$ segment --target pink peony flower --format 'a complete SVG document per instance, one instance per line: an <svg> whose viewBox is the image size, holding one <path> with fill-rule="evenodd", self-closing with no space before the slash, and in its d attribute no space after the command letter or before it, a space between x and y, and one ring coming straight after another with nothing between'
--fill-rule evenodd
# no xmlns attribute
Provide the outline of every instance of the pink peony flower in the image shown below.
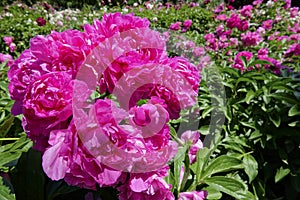
<svg viewBox="0 0 300 200"><path fill-rule="evenodd" d="M243 52L240 52L236 55L234 59L234 63L232 67L238 69L242 71L246 70L242 60L241 57L241 56L245 57L248 62L253 56L254 55L250 52L246 51L241 51Z"/></svg>
<svg viewBox="0 0 300 200"><path fill-rule="evenodd" d="M290 17L293 18L297 17L299 14L299 8L297 7L292 7L290 10Z"/></svg>
<svg viewBox="0 0 300 200"><path fill-rule="evenodd" d="M268 49L266 48L262 48L258 50L258 57L259 59L263 58L268 57Z"/></svg>
<svg viewBox="0 0 300 200"><path fill-rule="evenodd" d="M241 20L237 14L231 14L230 18L228 18L226 23L227 27L231 29L236 28L238 28L240 25Z"/></svg>
<svg viewBox="0 0 300 200"><path fill-rule="evenodd" d="M192 24L192 20L188 19L190 20L185 20L183 23L184 28L188 29Z"/></svg>
<svg viewBox="0 0 300 200"><path fill-rule="evenodd" d="M43 169L47 176L53 180L57 180L64 179L68 184L89 189L96 190L96 185L101 187L106 186L112 186L116 184L121 179L122 172L112 169L102 164L92 155L89 152L81 141L78 135L77 131L73 122L71 122L70 126L66 129L51 131L48 143L49 143L49 146L43 155L43 159L42 163Z"/></svg>
<svg viewBox="0 0 300 200"><path fill-rule="evenodd" d="M294 55L296 56L300 55L300 44L295 43L291 45L290 45L288 49L285 53L285 55L284 53L285 57L290 57Z"/></svg>
<svg viewBox="0 0 300 200"><path fill-rule="evenodd" d="M291 0L285 0L285 4L286 3L284 7L286 9L290 8L291 6Z"/></svg>
<svg viewBox="0 0 300 200"><path fill-rule="evenodd" d="M200 133L197 131L192 131L188 130L190 131L185 131L181 136L181 140L182 140L186 143L190 143L191 145L191 146L189 150L188 154L190 161L191 165L192 164L197 161L196 160L197 153L199 150L199 149L203 148L203 145L201 140L200 139Z"/></svg>
<svg viewBox="0 0 300 200"><path fill-rule="evenodd" d="M249 32L249 31L244 34L243 32L241 35L241 39L244 46L255 46L259 44L263 39L261 37L259 33L255 32Z"/></svg>
<svg viewBox="0 0 300 200"><path fill-rule="evenodd" d="M204 55L205 53L205 51L204 47L195 47L193 51L193 55L196 57L199 57Z"/></svg>
<svg viewBox="0 0 300 200"><path fill-rule="evenodd" d="M179 195L179 196L178 200L205 200L208 194L207 191L201 190L203 191L197 191L185 192L181 192Z"/></svg>
<svg viewBox="0 0 300 200"><path fill-rule="evenodd" d="M36 19L36 21L39 27L40 26L44 26L46 24L46 20L42 17L40 17Z"/></svg>
<svg viewBox="0 0 300 200"><path fill-rule="evenodd" d="M175 198L173 194L170 190L172 186L166 183L163 177L168 175L167 174L167 168L164 168L159 171L139 174L130 174L129 180L123 185L117 188L120 192L119 197L120 200L149 200L153 199L170 200L175 200Z"/></svg>
<svg viewBox="0 0 300 200"><path fill-rule="evenodd" d="M242 20L237 28L238 28L238 30L242 31L246 31L249 27L248 21L246 20Z"/></svg>
<svg viewBox="0 0 300 200"><path fill-rule="evenodd" d="M15 43L11 43L9 46L10 52L13 53L15 51L16 47Z"/></svg>
<svg viewBox="0 0 300 200"><path fill-rule="evenodd" d="M245 7L244 5L240 11L242 16L247 18L251 18L252 16L251 10L252 11L253 10L253 6L251 5L245 5Z"/></svg>
<svg viewBox="0 0 300 200"><path fill-rule="evenodd" d="M88 34L95 46L101 42L106 38L108 38L119 32L124 32L133 29L144 28L149 27L150 23L148 19L135 16L134 15L133 13L122 15L118 12L116 13L104 14L101 21L97 20L94 21L92 25L88 24L84 25L84 31Z"/></svg>
<svg viewBox="0 0 300 200"><path fill-rule="evenodd" d="M13 62L10 66L10 68L8 72L8 78L10 82L8 86L9 92L12 99L16 101L12 109L12 114L17 115L22 113L22 106L24 97L28 87L36 80L48 72L48 65L40 62L31 54L30 50L25 50L20 56L20 57Z"/></svg>
<svg viewBox="0 0 300 200"><path fill-rule="evenodd" d="M217 16L217 19L222 21L226 21L227 17L226 14L221 14Z"/></svg>
<svg viewBox="0 0 300 200"><path fill-rule="evenodd" d="M71 103L72 99L72 92L73 88L70 75L64 72L53 72L42 76L28 87L23 103L23 114L24 112L23 125L24 129L30 139L31 138L36 143L35 148L42 151L48 146L43 146L44 142L48 140L50 131L53 130L67 127L67 123L68 118L72 115L72 107Z"/></svg>
<svg viewBox="0 0 300 200"><path fill-rule="evenodd" d="M181 22L174 22L176 23L172 23L169 28L170 30L174 30L175 31L180 30L181 26Z"/></svg>
<svg viewBox="0 0 300 200"><path fill-rule="evenodd" d="M9 36L4 36L3 39L6 45L9 46L13 43L13 37Z"/></svg>
<svg viewBox="0 0 300 200"><path fill-rule="evenodd" d="M274 20L267 20L262 23L262 27L266 30L271 30L272 29L273 21Z"/></svg>
<svg viewBox="0 0 300 200"><path fill-rule="evenodd" d="M13 60L12 56L8 54L4 54L0 53L0 63L2 63L7 61L11 64L8 65L11 65Z"/></svg>

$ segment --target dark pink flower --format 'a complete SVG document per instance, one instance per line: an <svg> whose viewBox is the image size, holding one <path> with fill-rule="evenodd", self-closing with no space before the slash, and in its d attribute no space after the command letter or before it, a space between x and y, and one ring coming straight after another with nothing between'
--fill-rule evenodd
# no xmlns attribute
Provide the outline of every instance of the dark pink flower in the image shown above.
<svg viewBox="0 0 300 200"><path fill-rule="evenodd" d="M241 58L242 56L245 57L245 58L248 62L253 56L254 55L250 52L246 51L241 51L243 52L240 52L236 55L234 59L234 63L232 67L238 69L242 71L246 70L245 67Z"/></svg>
<svg viewBox="0 0 300 200"><path fill-rule="evenodd" d="M248 28L249 27L248 22L247 20L242 20L237 28L238 28L238 30L242 31L246 31Z"/></svg>
<svg viewBox="0 0 300 200"><path fill-rule="evenodd" d="M241 11L240 11L242 16L247 18L251 18L252 14L251 11L253 10L253 6L251 5L246 5L242 7Z"/></svg>
<svg viewBox="0 0 300 200"><path fill-rule="evenodd" d="M72 94L73 88L70 75L64 72L53 72L42 76L37 80L30 85L24 98L23 105L23 111L24 115L23 122L23 127L29 138L36 142L35 148L42 151L46 148L43 145L44 140L48 140L50 131L62 128L66 128L68 119L72 114Z"/></svg>
<svg viewBox="0 0 300 200"><path fill-rule="evenodd" d="M241 35L241 39L244 46L255 46L261 42L263 40L259 33L255 32L252 32L248 31L248 32L244 34L243 32Z"/></svg>
<svg viewBox="0 0 300 200"><path fill-rule="evenodd" d="M197 191L185 192L181 192L179 195L179 196L178 200L205 200L208 194L208 193L209 192L205 191L201 190L203 191Z"/></svg>
<svg viewBox="0 0 300 200"><path fill-rule="evenodd" d="M237 14L231 14L230 18L228 18L226 23L227 27L231 29L236 28L238 28L240 25L241 20Z"/></svg>
<svg viewBox="0 0 300 200"><path fill-rule="evenodd" d="M4 54L0 53L0 63L2 63L7 61L11 64L8 65L12 64L13 59L11 55L7 54Z"/></svg>
<svg viewBox="0 0 300 200"><path fill-rule="evenodd" d="M36 19L36 21L39 27L40 26L44 26L46 24L46 20L42 17L40 17Z"/></svg>
<svg viewBox="0 0 300 200"><path fill-rule="evenodd" d="M299 15L299 8L297 7L292 7L290 10L290 17L293 18L294 18Z"/></svg>
<svg viewBox="0 0 300 200"><path fill-rule="evenodd" d="M168 175L167 174L167 168L164 168L159 171L155 172L144 173L138 174L130 174L129 180L123 185L117 188L120 193L119 195L119 199L122 200L150 200L154 199L167 200L175 200L175 198L173 194L170 190L172 186L166 183L163 177Z"/></svg>
<svg viewBox="0 0 300 200"><path fill-rule="evenodd" d="M13 37L9 36L4 36L3 39L6 45L9 46L13 43Z"/></svg>
<svg viewBox="0 0 300 200"><path fill-rule="evenodd" d="M220 21L225 21L227 18L226 14L221 14L217 16L217 19L222 20Z"/></svg>
<svg viewBox="0 0 300 200"><path fill-rule="evenodd" d="M176 23L172 23L169 28L170 30L174 30L175 31L180 30L181 26L181 22L174 22Z"/></svg>
<svg viewBox="0 0 300 200"><path fill-rule="evenodd" d="M262 23L262 27L266 30L271 30L272 29L273 21L274 20L269 19L271 20L267 20Z"/></svg>
<svg viewBox="0 0 300 200"><path fill-rule="evenodd" d="M190 143L191 146L190 147L188 154L191 165L192 164L197 161L196 160L197 153L199 150L199 149L203 148L203 145L201 140L200 139L200 133L197 131L193 131L187 130L189 131L185 131L181 136L181 140L182 140L186 143Z"/></svg>
<svg viewBox="0 0 300 200"><path fill-rule="evenodd" d="M101 187L106 186L111 186L117 183L121 176L122 172L112 169L100 163L95 156L91 155L82 142L78 134L75 126L73 122L71 122L70 126L66 129L51 131L48 143L49 143L49 146L43 155L43 161L42 163L43 169L47 176L53 180L57 180L64 179L68 184L79 187L84 188L96 190L97 185Z"/></svg>
<svg viewBox="0 0 300 200"><path fill-rule="evenodd" d="M188 29L192 24L192 20L188 19L190 20L185 20L183 23L184 28Z"/></svg>

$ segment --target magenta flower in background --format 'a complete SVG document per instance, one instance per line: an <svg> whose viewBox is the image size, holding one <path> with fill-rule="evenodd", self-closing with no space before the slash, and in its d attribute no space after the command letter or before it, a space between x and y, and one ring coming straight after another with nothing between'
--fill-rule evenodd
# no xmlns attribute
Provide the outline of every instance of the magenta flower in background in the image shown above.
<svg viewBox="0 0 300 200"><path fill-rule="evenodd" d="M15 43L11 43L9 46L10 52L13 53L15 51L16 47Z"/></svg>
<svg viewBox="0 0 300 200"><path fill-rule="evenodd" d="M185 20L183 23L184 28L188 29L192 24L192 20L188 19L190 20Z"/></svg>
<svg viewBox="0 0 300 200"><path fill-rule="evenodd" d="M229 45L232 46L238 46L238 39L236 38L230 38L230 42Z"/></svg>
<svg viewBox="0 0 300 200"><path fill-rule="evenodd" d="M286 9L290 8L291 6L291 0L285 0L285 4L286 3L284 7Z"/></svg>
<svg viewBox="0 0 300 200"><path fill-rule="evenodd" d="M247 18L251 18L252 16L252 12L251 11L253 10L253 6L251 5L245 5L245 7L244 5L240 11L242 16Z"/></svg>
<svg viewBox="0 0 300 200"><path fill-rule="evenodd" d="M241 51L243 52L240 52L235 56L234 61L234 65L233 63L232 67L238 69L242 71L245 71L246 70L245 67L241 58L242 56L246 58L247 62L248 61L253 57L253 54L251 52L245 51Z"/></svg>
<svg viewBox="0 0 300 200"><path fill-rule="evenodd" d="M4 36L3 39L6 45L9 46L13 43L13 37L9 36Z"/></svg>
<svg viewBox="0 0 300 200"><path fill-rule="evenodd" d="M226 14L220 14L222 15L218 15L217 18L218 19L222 21L226 21L227 17Z"/></svg>
<svg viewBox="0 0 300 200"><path fill-rule="evenodd" d="M173 194L170 190L172 186L172 185L167 184L164 179L165 176L167 176L167 172L168 168L162 168L162 169L156 172L152 172L139 174L130 174L130 178L129 179L126 183L122 185L117 188L120 193L119 194L119 199L122 200L150 200L154 199L169 200L175 200L175 198Z"/></svg>
<svg viewBox="0 0 300 200"><path fill-rule="evenodd" d="M294 34L290 35L290 40L299 41L300 39L300 34Z"/></svg>
<svg viewBox="0 0 300 200"><path fill-rule="evenodd" d="M244 46L255 46L261 42L263 40L259 33L255 32L251 32L249 31L245 33L242 33L241 35L241 39Z"/></svg>
<svg viewBox="0 0 300 200"><path fill-rule="evenodd" d="M268 20L267 20L262 23L262 27L266 30L271 30L272 28L273 22L274 21L270 19Z"/></svg>
<svg viewBox="0 0 300 200"><path fill-rule="evenodd" d="M174 30L175 31L180 30L181 26L181 22L174 22L176 23L172 23L169 28L170 30Z"/></svg>
<svg viewBox="0 0 300 200"><path fill-rule="evenodd" d="M238 28L238 30L242 31L246 31L249 27L248 21L246 20L242 20L237 28Z"/></svg>
<svg viewBox="0 0 300 200"><path fill-rule="evenodd" d="M299 15L299 8L297 7L292 7L290 10L290 17L293 18L294 18Z"/></svg>
<svg viewBox="0 0 300 200"><path fill-rule="evenodd" d="M284 57L289 57L294 55L296 56L300 55L300 44L295 43L291 45L290 46L287 51L286 51L284 55L286 56Z"/></svg>
<svg viewBox="0 0 300 200"><path fill-rule="evenodd" d="M227 19L226 26L231 29L236 28L238 28L240 25L241 20L237 14L231 14L230 18Z"/></svg>
<svg viewBox="0 0 300 200"><path fill-rule="evenodd" d="M40 26L44 26L46 24L46 20L42 17L40 17L36 19L37 25Z"/></svg>
<svg viewBox="0 0 300 200"><path fill-rule="evenodd" d="M196 57L203 56L205 54L205 50L204 47L195 47L193 51L193 55Z"/></svg>
<svg viewBox="0 0 300 200"><path fill-rule="evenodd" d="M200 133L197 131L193 131L187 130L189 131L185 131L181 136L181 140L185 142L186 143L190 143L191 145L188 154L191 165L192 164L196 162L197 151L198 153L199 149L203 148L203 144L201 140L200 139Z"/></svg>
<svg viewBox="0 0 300 200"><path fill-rule="evenodd" d="M192 191L190 192L181 192L179 195L179 196L178 200L205 200L208 194L208 192L206 191Z"/></svg>
<svg viewBox="0 0 300 200"><path fill-rule="evenodd" d="M262 48L258 50L258 57L259 59L263 58L268 57L268 49L266 48Z"/></svg>
<svg viewBox="0 0 300 200"><path fill-rule="evenodd" d="M11 64L7 64L10 66L12 63L13 59L11 55L7 54L0 53L0 63L2 63L7 61Z"/></svg>
<svg viewBox="0 0 300 200"><path fill-rule="evenodd" d="M252 4L255 5L259 5L263 3L263 0L255 0L255 2L254 0Z"/></svg>

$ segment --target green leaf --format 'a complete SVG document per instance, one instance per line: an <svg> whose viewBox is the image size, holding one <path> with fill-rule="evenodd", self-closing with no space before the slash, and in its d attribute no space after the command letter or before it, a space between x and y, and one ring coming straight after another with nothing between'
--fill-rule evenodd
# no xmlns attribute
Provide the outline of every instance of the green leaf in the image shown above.
<svg viewBox="0 0 300 200"><path fill-rule="evenodd" d="M214 188L209 186L202 189L205 190L209 193L208 194L207 199L221 199L222 195L222 193L218 190L217 190Z"/></svg>
<svg viewBox="0 0 300 200"><path fill-rule="evenodd" d="M248 91L245 99L246 103L249 104L251 100L255 97L255 92L253 90L249 90L251 91Z"/></svg>
<svg viewBox="0 0 300 200"><path fill-rule="evenodd" d="M4 181L2 177L0 175L0 199L3 200L15 200L15 195L11 193L10 189L5 185L3 184L3 180Z"/></svg>
<svg viewBox="0 0 300 200"><path fill-rule="evenodd" d="M209 157L211 152L210 151L207 147L205 147L201 149L197 152L197 158L195 163L190 166L191 170L195 173L196 177L196 183L197 183L201 180L203 168L203 166L207 161Z"/></svg>
<svg viewBox="0 0 300 200"><path fill-rule="evenodd" d="M275 176L275 183L279 182L281 180L290 173L290 169L286 168L288 169L284 169L282 166L279 170L278 168Z"/></svg>
<svg viewBox="0 0 300 200"><path fill-rule="evenodd" d="M292 117L290 116L300 115L300 104L297 104L292 107L291 108L288 113L288 116Z"/></svg>
<svg viewBox="0 0 300 200"><path fill-rule="evenodd" d="M249 66L253 66L257 64L262 65L266 65L264 64L268 65L272 65L272 63L265 60L256 60L254 61L250 63L249 62Z"/></svg>
<svg viewBox="0 0 300 200"><path fill-rule="evenodd" d="M183 161L184 161L187 149L187 145L186 145L182 147L179 147L176 156L175 154L174 163L174 175L175 181L174 188L177 188L178 192L179 192L180 187L179 182L180 177L181 169L184 164Z"/></svg>
<svg viewBox="0 0 300 200"><path fill-rule="evenodd" d="M273 115L269 115L270 122L271 120L273 124L278 128L279 127L281 122L281 118L280 115L274 114Z"/></svg>
<svg viewBox="0 0 300 200"><path fill-rule="evenodd" d="M245 167L245 171L249 178L249 183L250 183L254 180L258 173L258 164L254 157L253 156L248 154L244 156L243 161Z"/></svg>
<svg viewBox="0 0 300 200"><path fill-rule="evenodd" d="M212 188L218 191L223 192L234 197L234 198L241 199L243 198L243 195L240 194L246 194L247 192L245 187L243 183L236 179L222 176L216 176L202 180Z"/></svg>
<svg viewBox="0 0 300 200"><path fill-rule="evenodd" d="M242 169L243 167L242 162L241 160L234 157L229 156L225 155L221 155L213 160L211 163L209 163L207 167L205 167L203 174L203 178L205 177L209 177L214 174L217 173L231 171L237 169Z"/></svg>
<svg viewBox="0 0 300 200"><path fill-rule="evenodd" d="M32 141L29 139L24 135L23 135L20 139L15 142L14 143L5 145L0 147L0 157L2 158L0 161L0 166L10 166L15 165L17 161L23 152L27 152L30 149L32 145Z"/></svg>

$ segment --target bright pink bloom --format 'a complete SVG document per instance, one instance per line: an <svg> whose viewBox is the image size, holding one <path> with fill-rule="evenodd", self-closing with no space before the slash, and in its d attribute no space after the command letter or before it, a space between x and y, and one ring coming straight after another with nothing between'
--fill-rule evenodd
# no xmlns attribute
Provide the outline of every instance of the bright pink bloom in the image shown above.
<svg viewBox="0 0 300 200"><path fill-rule="evenodd" d="M286 52L285 53L285 57L289 57L294 55L296 56L300 55L300 44L295 43L291 45L290 46Z"/></svg>
<svg viewBox="0 0 300 200"><path fill-rule="evenodd" d="M9 36L4 36L3 39L6 45L9 46L13 43L13 37Z"/></svg>
<svg viewBox="0 0 300 200"><path fill-rule="evenodd" d="M245 67L241 58L241 56L245 57L248 62L253 56L254 55L250 52L246 51L241 51L243 52L240 52L236 55L234 59L234 63L232 67L240 70L243 71L245 70Z"/></svg>
<svg viewBox="0 0 300 200"><path fill-rule="evenodd" d="M170 30L174 30L175 31L180 30L181 26L181 22L174 22L176 23L172 23L169 28Z"/></svg>
<svg viewBox="0 0 300 200"><path fill-rule="evenodd" d="M201 140L200 139L200 133L197 131L192 131L188 130L190 131L185 131L181 136L181 140L182 140L187 143L190 143L191 145L190 149L189 150L188 154L190 161L191 165L192 164L197 161L196 160L197 153L199 150L199 149L203 148L203 145Z"/></svg>
<svg viewBox="0 0 300 200"><path fill-rule="evenodd" d="M242 7L241 11L240 11L242 16L247 18L251 18L252 14L251 11L253 10L253 6L251 5L246 5Z"/></svg>
<svg viewBox="0 0 300 200"><path fill-rule="evenodd" d="M102 164L92 155L88 151L80 139L74 124L72 121L70 125L67 129L52 131L49 138L49 148L45 152L43 156L43 160L42 164L44 171L47 175L47 176L53 180L57 180L64 179L68 184L89 189L96 190L96 185L101 187L106 186L111 186L116 184L121 176L122 172L112 169Z"/></svg>
<svg viewBox="0 0 300 200"><path fill-rule="evenodd" d="M297 7L292 7L290 10L290 17L293 18L294 18L299 15L299 8Z"/></svg>
<svg viewBox="0 0 300 200"><path fill-rule="evenodd" d="M174 196L170 190L172 186L166 183L163 177L168 175L167 174L167 168L164 168L159 171L155 172L136 174L130 174L130 177L128 181L123 185L117 188L120 192L119 197L120 200L150 200L154 199L169 200L175 200Z"/></svg>
<svg viewBox="0 0 300 200"><path fill-rule="evenodd" d="M284 8L287 9L291 7L291 0L285 0L286 4L285 4Z"/></svg>
<svg viewBox="0 0 300 200"><path fill-rule="evenodd" d="M263 0L255 0L255 2L254 0L252 4L254 5L258 5L262 4Z"/></svg>
<svg viewBox="0 0 300 200"><path fill-rule="evenodd" d="M7 54L4 54L0 53L0 63L2 63L8 61L10 63L12 63L13 59L11 55Z"/></svg>
<svg viewBox="0 0 300 200"><path fill-rule="evenodd" d="M217 18L218 19L222 21L225 21L227 18L226 14L220 14L222 15L218 15Z"/></svg>
<svg viewBox="0 0 300 200"><path fill-rule="evenodd" d="M242 31L246 31L249 27L248 21L246 20L242 20L237 28L238 28L238 30Z"/></svg>
<svg viewBox="0 0 300 200"><path fill-rule="evenodd" d="M263 40L259 33L255 32L249 32L248 30L248 32L244 34L243 32L241 35L241 39L244 46L255 46L261 42Z"/></svg>
<svg viewBox="0 0 300 200"><path fill-rule="evenodd" d="M227 23L226 24L228 28L232 29L234 28L238 28L240 25L241 20L237 14L231 14L230 18L227 19Z"/></svg>
<svg viewBox="0 0 300 200"><path fill-rule="evenodd" d="M30 85L24 98L23 105L24 118L23 119L23 127L29 138L36 142L35 148L42 151L47 147L44 142L48 140L50 131L62 128L66 128L68 119L72 114L72 94L73 88L70 75L64 72L53 72L42 76L37 80Z"/></svg>
<svg viewBox="0 0 300 200"><path fill-rule="evenodd" d="M207 191L193 191L189 192L181 192L179 195L179 196L178 200L205 200L208 194Z"/></svg>
<svg viewBox="0 0 300 200"><path fill-rule="evenodd" d="M266 30L271 30L272 29L273 21L274 20L267 20L262 23L262 27Z"/></svg>
<svg viewBox="0 0 300 200"><path fill-rule="evenodd" d="M268 49L266 48L262 48L258 50L258 57L259 59L263 58L268 57Z"/></svg>
<svg viewBox="0 0 300 200"><path fill-rule="evenodd" d="M192 20L188 19L190 20L186 20L183 22L183 26L187 29L192 25Z"/></svg>
<svg viewBox="0 0 300 200"><path fill-rule="evenodd" d="M16 47L15 43L11 43L9 46L10 52L13 53L15 51Z"/></svg>

